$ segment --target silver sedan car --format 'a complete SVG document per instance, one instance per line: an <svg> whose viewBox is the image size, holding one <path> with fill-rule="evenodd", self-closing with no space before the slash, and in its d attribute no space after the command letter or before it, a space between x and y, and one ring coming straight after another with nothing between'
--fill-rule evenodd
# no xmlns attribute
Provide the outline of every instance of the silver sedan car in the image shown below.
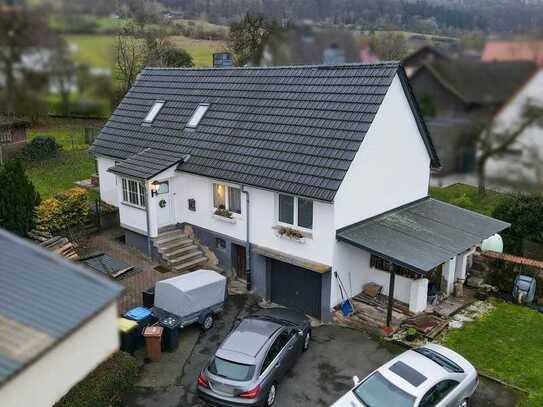
<svg viewBox="0 0 543 407"><path fill-rule="evenodd" d="M199 397L211 405L228 407L245 406L271 407L274 403L280 381L294 364L302 352L308 349L311 337L310 323L304 315L296 311L284 308L272 308L259 311L240 320L199 375L197 388Z"/></svg>
<svg viewBox="0 0 543 407"><path fill-rule="evenodd" d="M385 364L361 381L354 377L355 387L331 406L334 407L467 407L471 398L478 386L479 382L478 375L474 367L464 358L454 351L436 344L429 344L422 347L407 351Z"/></svg>

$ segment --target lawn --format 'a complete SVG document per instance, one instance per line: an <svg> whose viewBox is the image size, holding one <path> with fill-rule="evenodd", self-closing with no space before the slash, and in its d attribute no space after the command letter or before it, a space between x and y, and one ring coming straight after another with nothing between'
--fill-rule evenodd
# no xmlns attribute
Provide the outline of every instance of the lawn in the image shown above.
<svg viewBox="0 0 543 407"><path fill-rule="evenodd" d="M520 407L538 407L543 405L543 315L531 309L499 301L495 301L496 308L491 313L479 320L466 324L463 328L449 331L444 339L443 344L459 352L474 364L478 370L528 391L530 396L520 403Z"/></svg>
<svg viewBox="0 0 543 407"><path fill-rule="evenodd" d="M89 155L86 149L82 150L62 151L58 158L49 160L43 163L27 164L26 168L26 172L43 200L56 194L67 190L75 186L73 182L90 178L91 175L95 173L95 165L94 161Z"/></svg>
<svg viewBox="0 0 543 407"><path fill-rule="evenodd" d="M503 195L497 192L489 191L482 197L478 195L478 191L476 187L465 184L458 183L447 187L430 187L430 195L434 198L443 201L490 216L491 216L493 212Z"/></svg>
<svg viewBox="0 0 543 407"><path fill-rule="evenodd" d="M62 145L62 150L58 158L39 163L26 163L26 171L43 200L73 187L75 181L87 179L95 172L94 160L88 155L88 147L84 139L84 127L99 127L104 123L99 121L81 120L50 119L38 127L31 128L28 133L28 140L39 135L47 135L55 138L58 144Z"/></svg>

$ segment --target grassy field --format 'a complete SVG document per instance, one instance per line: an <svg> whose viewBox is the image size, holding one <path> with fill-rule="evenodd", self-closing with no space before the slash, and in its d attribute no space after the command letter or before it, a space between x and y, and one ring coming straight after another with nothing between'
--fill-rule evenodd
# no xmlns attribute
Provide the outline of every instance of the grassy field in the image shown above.
<svg viewBox="0 0 543 407"><path fill-rule="evenodd" d="M66 38L69 44L72 44L78 49L73 55L76 62L85 63L92 67L113 69L114 65L114 50L116 39L116 35L68 35ZM193 58L194 65L198 67L212 66L212 53L223 50L225 46L224 41L200 40L193 39L181 36L174 36L170 39L177 47L185 49Z"/></svg>
<svg viewBox="0 0 543 407"><path fill-rule="evenodd" d="M434 198L443 201L490 216L503 195L493 191L488 191L483 197L479 196L477 188L469 185L459 183L446 187L430 187L430 195Z"/></svg>
<svg viewBox="0 0 543 407"><path fill-rule="evenodd" d="M113 51L115 46L116 36L112 35L67 35L66 38L67 42L77 48L76 52L73 53L74 60L79 63L85 63L94 68L107 68L112 69L114 65Z"/></svg>
<svg viewBox="0 0 543 407"><path fill-rule="evenodd" d="M481 371L524 389L529 392L529 397L519 404L523 407L536 407L543 406L543 331L543 314L537 312L528 308L497 301L495 310L488 315L475 322L466 324L463 328L449 331L443 341L445 345L459 352L469 360Z"/></svg>

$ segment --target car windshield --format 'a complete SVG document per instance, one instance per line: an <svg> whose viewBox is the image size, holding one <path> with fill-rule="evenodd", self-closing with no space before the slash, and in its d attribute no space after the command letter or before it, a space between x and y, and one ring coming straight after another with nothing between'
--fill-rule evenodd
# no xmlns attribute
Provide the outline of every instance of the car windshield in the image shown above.
<svg viewBox="0 0 543 407"><path fill-rule="evenodd" d="M384 378L380 373L376 372L358 386L353 391L354 394L363 405L369 407L388 407L392 406L397 407L412 407L415 401L414 397L400 389Z"/></svg>
<svg viewBox="0 0 543 407"><path fill-rule="evenodd" d="M215 375L236 381L246 381L252 378L255 369L255 365L250 365L242 364L219 358L220 357L215 357L211 362L208 368L209 372Z"/></svg>

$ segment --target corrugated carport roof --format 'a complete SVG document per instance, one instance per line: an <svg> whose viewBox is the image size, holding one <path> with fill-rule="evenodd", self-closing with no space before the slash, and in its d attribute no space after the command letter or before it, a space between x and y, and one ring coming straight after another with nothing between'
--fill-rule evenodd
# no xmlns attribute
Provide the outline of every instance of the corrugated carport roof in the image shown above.
<svg viewBox="0 0 543 407"><path fill-rule="evenodd" d="M508 223L430 198L425 198L378 216L343 228L337 231L336 236L338 240L348 243L383 257L398 265L417 271L423 274L470 248L481 243L481 241L509 227Z"/></svg>

